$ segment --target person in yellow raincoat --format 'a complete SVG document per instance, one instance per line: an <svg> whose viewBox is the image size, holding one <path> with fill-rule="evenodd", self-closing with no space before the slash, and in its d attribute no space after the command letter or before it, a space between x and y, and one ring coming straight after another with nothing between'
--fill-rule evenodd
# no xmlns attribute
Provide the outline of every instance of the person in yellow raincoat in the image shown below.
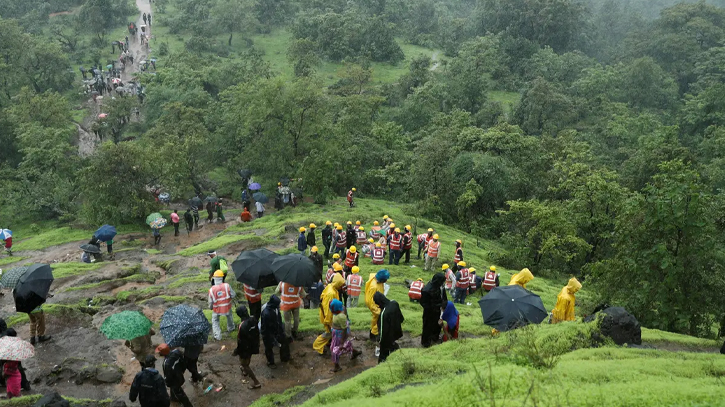
<svg viewBox="0 0 725 407"><path fill-rule="evenodd" d="M332 337L331 330L333 315L330 309L330 303L335 299L340 300L340 292L345 283L345 280L340 273L335 273L331 283L326 286L321 295L321 305L319 311L319 318L325 329L325 332L317 337L313 344L313 349L321 355L324 353L325 346L331 342Z"/></svg>
<svg viewBox="0 0 725 407"><path fill-rule="evenodd" d="M562 290L557 298L557 302L552 312L552 323L557 323L567 321L575 321L575 293L581 289L582 285L576 278L571 278L566 286Z"/></svg>
<svg viewBox="0 0 725 407"><path fill-rule="evenodd" d="M381 269L375 274L371 273L368 280L365 285L365 303L371 312L372 316L371 320L370 339L374 341L377 339L378 331L378 321L381 311L380 307L375 302L373 298L376 292L384 293L384 284L390 277L389 271L385 269Z"/></svg>
<svg viewBox="0 0 725 407"><path fill-rule="evenodd" d="M518 285L527 290L526 284L533 280L534 276L528 268L523 268L519 273L512 275L509 285Z"/></svg>

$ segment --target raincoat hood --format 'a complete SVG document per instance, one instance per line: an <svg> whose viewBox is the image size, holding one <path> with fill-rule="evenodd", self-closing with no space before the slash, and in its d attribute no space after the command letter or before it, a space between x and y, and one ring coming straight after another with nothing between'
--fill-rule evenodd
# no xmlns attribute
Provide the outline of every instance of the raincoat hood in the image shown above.
<svg viewBox="0 0 725 407"><path fill-rule="evenodd" d="M267 307L274 309L275 309L279 308L280 304L280 299L276 295L272 295L269 300L267 304Z"/></svg>
<svg viewBox="0 0 725 407"><path fill-rule="evenodd" d="M334 288L339 291L340 291L345 284L345 280L342 276L342 275L338 273L334 273L334 275L333 279L331 283Z"/></svg>
<svg viewBox="0 0 725 407"><path fill-rule="evenodd" d="M575 278L571 278L568 282L567 287L566 285L567 290L570 294L574 294L580 290L582 286L580 282Z"/></svg>
<svg viewBox="0 0 725 407"><path fill-rule="evenodd" d="M249 317L249 314L246 306L242 305L240 305L240 306L236 308L236 313L240 318L243 321Z"/></svg>
<svg viewBox="0 0 725 407"><path fill-rule="evenodd" d="M343 310L343 305L341 301L336 299L333 299L330 304L330 310L335 314L341 313Z"/></svg>
<svg viewBox="0 0 725 407"><path fill-rule="evenodd" d="M390 300L386 298L384 294L379 292L375 292L373 299L376 304L378 307L383 308L390 302Z"/></svg>
<svg viewBox="0 0 725 407"><path fill-rule="evenodd" d="M436 273L433 277L430 282L431 286L436 287L441 287L445 282L446 278L444 274L442 273Z"/></svg>
<svg viewBox="0 0 725 407"><path fill-rule="evenodd" d="M528 268L524 268L518 273L513 275L510 281L509 285L519 285L526 289L526 284L533 280L534 276Z"/></svg>

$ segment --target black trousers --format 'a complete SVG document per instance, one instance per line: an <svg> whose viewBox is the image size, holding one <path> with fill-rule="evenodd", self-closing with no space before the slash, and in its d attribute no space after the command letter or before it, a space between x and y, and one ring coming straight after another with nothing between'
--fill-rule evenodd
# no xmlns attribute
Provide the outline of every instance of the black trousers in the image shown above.
<svg viewBox="0 0 725 407"><path fill-rule="evenodd" d="M277 338L277 342L279 342L281 346L280 351L280 359L282 362L286 362L290 360L290 353L289 342L285 335L281 335L281 337ZM275 344L274 338L263 338L263 342L265 347L265 354L268 364L275 364L274 354L274 350Z"/></svg>
<svg viewBox="0 0 725 407"><path fill-rule="evenodd" d="M181 403L185 407L193 407L193 406L188 397L183 390L182 386L168 388L170 389L170 397L172 401L176 401Z"/></svg>
<svg viewBox="0 0 725 407"><path fill-rule="evenodd" d="M423 347L429 347L437 343L440 336L441 328L438 322L440 315L440 311L435 308L424 308L423 313L423 330L421 338L421 343Z"/></svg>
<svg viewBox="0 0 725 407"><path fill-rule="evenodd" d="M323 242L323 243L325 247L325 251L324 256L329 259L330 257L330 252L331 242L327 243Z"/></svg>
<svg viewBox="0 0 725 407"><path fill-rule="evenodd" d="M403 249L401 256L401 259L403 255L405 256L405 260L404 263L406 263L406 264L410 262L410 253L411 249Z"/></svg>
<svg viewBox="0 0 725 407"><path fill-rule="evenodd" d="M185 356L185 360L187 365L187 370L191 373L191 377L193 381L201 381L203 378L200 374L198 370L198 357L196 358L189 358Z"/></svg>
<svg viewBox="0 0 725 407"><path fill-rule="evenodd" d="M174 236L179 236L179 223L173 223L174 229Z"/></svg>
<svg viewBox="0 0 725 407"><path fill-rule="evenodd" d="M193 223L187 223L186 226L187 233L190 233L193 229Z"/></svg>
<svg viewBox="0 0 725 407"><path fill-rule="evenodd" d="M258 322L261 318L261 314L262 302L260 301L254 303L248 302L248 306L250 315L254 315Z"/></svg>
<svg viewBox="0 0 725 407"><path fill-rule="evenodd" d="M378 359L378 363L380 363L384 362L391 353L400 348L398 344L395 342L391 343L393 344L386 344L380 343L380 351Z"/></svg>
<svg viewBox="0 0 725 407"><path fill-rule="evenodd" d="M423 243L419 243L418 248L418 253L417 258L420 259L421 259L421 253L426 244Z"/></svg>

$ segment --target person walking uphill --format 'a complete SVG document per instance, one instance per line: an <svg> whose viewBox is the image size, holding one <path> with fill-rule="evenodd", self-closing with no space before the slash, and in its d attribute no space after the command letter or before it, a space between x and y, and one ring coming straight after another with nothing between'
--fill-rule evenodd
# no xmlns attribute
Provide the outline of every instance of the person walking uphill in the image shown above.
<svg viewBox="0 0 725 407"><path fill-rule="evenodd" d="M552 312L552 322L553 324L566 321L575 321L575 295L582 287L581 283L575 278L571 278L568 282L567 286L564 287L558 296L556 304Z"/></svg>
<svg viewBox="0 0 725 407"><path fill-rule="evenodd" d="M237 342L237 347L232 354L238 356L240 360L242 375L251 379L253 383L248 386L249 389L256 389L261 388L261 384L252 370L250 364L252 355L259 354L259 350L260 334L258 326L258 321L254 316L250 316L246 307L242 305L236 308L236 312L242 321L239 328Z"/></svg>
<svg viewBox="0 0 725 407"><path fill-rule="evenodd" d="M325 346L331 341L332 336L331 331L333 315L330 306L333 300L340 300L340 294L345 282L345 281L341 274L334 273L331 283L326 286L323 291L321 297L321 303L319 309L319 319L325 330L322 334L317 337L313 344L313 349L321 355L324 353Z"/></svg>
<svg viewBox="0 0 725 407"><path fill-rule="evenodd" d="M246 300L247 300L249 308L249 312L259 321L261 317L261 310L262 306L261 302L262 296L262 291L254 288L246 284L243 284L243 288Z"/></svg>
<svg viewBox="0 0 725 407"><path fill-rule="evenodd" d="M207 223L209 223L213 222L214 204L211 202L207 202L205 209L206 209L208 215L207 219Z"/></svg>
<svg viewBox="0 0 725 407"><path fill-rule="evenodd" d="M300 233L297 240L297 249L300 253L302 255L306 255L307 246L307 242L305 234L306 230L306 228L304 227L300 227L299 230Z"/></svg>
<svg viewBox="0 0 725 407"><path fill-rule="evenodd" d="M162 367L165 378L166 384L169 388L171 400L181 403L185 407L192 407L192 404L183 390L183 385L185 381L184 373L187 368L187 364L185 360L183 352L179 349L172 349L166 344L161 344L156 349L159 354L165 357Z"/></svg>
<svg viewBox="0 0 725 407"><path fill-rule="evenodd" d="M389 300L383 293L376 292L373 298L374 302L380 309L380 316L378 320L378 326L379 336L378 345L380 349L378 363L383 363L392 352L400 348L396 341L403 337L402 324L405 320L398 303L393 300Z"/></svg>
<svg viewBox="0 0 725 407"><path fill-rule="evenodd" d="M534 276L528 268L524 268L518 273L513 275L510 280L509 285L518 285L527 290L526 284L533 280Z"/></svg>
<svg viewBox="0 0 725 407"><path fill-rule="evenodd" d="M330 346L333 365L332 374L343 369L339 366L339 361L341 354L350 353L352 359L356 359L362 352L353 348L352 337L350 330L350 325L348 316L344 313L344 307L342 302L338 300L333 300L330 306L333 316L331 333L332 337Z"/></svg>
<svg viewBox="0 0 725 407"><path fill-rule="evenodd" d="M446 306L448 301L443 285L446 279L443 273L436 273L429 283L423 288L420 301L420 304L423 308L421 345L426 348L437 343L439 339L441 328L438 322L441 312L441 308Z"/></svg>
<svg viewBox="0 0 725 407"><path fill-rule="evenodd" d="M170 400L164 379L155 368L156 358L152 355L148 355L144 362L144 367L142 371L136 374L130 389L129 398L130 402L135 402L137 398L142 407L170 407Z"/></svg>
<svg viewBox="0 0 725 407"><path fill-rule="evenodd" d="M357 307L359 300L359 295L361 294L363 282L363 278L359 274L359 266L353 266L350 274L346 277L347 297L347 308L353 308Z"/></svg>
<svg viewBox="0 0 725 407"><path fill-rule="evenodd" d="M184 213L184 220L186 225L187 235L188 236L193 229L194 223L194 221L193 216L190 209L186 209L188 210Z"/></svg>
<svg viewBox="0 0 725 407"><path fill-rule="evenodd" d="M262 311L261 320L261 332L265 350L265 354L267 361L267 365L274 370L276 367L273 349L278 342L281 345L280 350L280 359L283 363L289 361L290 355L289 343L285 334L285 328L279 308L280 304L280 300L276 295L272 295Z"/></svg>
<svg viewBox="0 0 725 407"><path fill-rule="evenodd" d="M131 340L126 340L124 344L133 352L136 359L142 368L147 355L153 355L154 351L151 338L155 333L154 328L150 328L147 334L142 336L137 337Z"/></svg>
<svg viewBox="0 0 725 407"><path fill-rule="evenodd" d="M303 304L303 299L307 294L303 287L296 287L288 283L280 282L275 291L275 295L280 296L281 302L280 308L283 314L285 325L285 334L289 342L291 338L296 340L298 338L297 334L300 320L299 311Z"/></svg>
<svg viewBox="0 0 725 407"><path fill-rule="evenodd" d="M37 337L37 342L42 343L53 338L49 335L45 335L45 315L41 304L28 314L30 322L30 337L31 335L30 343L35 346L36 342Z"/></svg>
<svg viewBox="0 0 725 407"><path fill-rule="evenodd" d="M216 251L210 251L207 253L210 258L210 264L209 279L214 286L213 276L216 271L221 270L224 275L221 282L224 282L228 271L228 264L226 259L222 256L217 255Z"/></svg>
<svg viewBox="0 0 725 407"><path fill-rule="evenodd" d="M379 333L378 326L379 326L378 321L381 310L374 300L375 293L384 293L384 284L390 277L389 271L385 269L381 269L376 273L371 273L365 287L365 303L372 315L371 320L370 339L375 341Z"/></svg>
<svg viewBox="0 0 725 407"><path fill-rule="evenodd" d="M221 340L222 334L220 324L220 317L225 316L227 320L227 331L231 334L235 329L232 312L232 300L236 295L234 291L229 284L223 282L223 278L224 274L221 270L217 270L213 275L214 285L209 289L208 296L208 303L209 307L212 311L212 323L213 335L215 340Z"/></svg>
<svg viewBox="0 0 725 407"><path fill-rule="evenodd" d="M174 236L179 236L179 227L180 219L178 214L178 210L175 209L173 213L170 216L174 229Z"/></svg>

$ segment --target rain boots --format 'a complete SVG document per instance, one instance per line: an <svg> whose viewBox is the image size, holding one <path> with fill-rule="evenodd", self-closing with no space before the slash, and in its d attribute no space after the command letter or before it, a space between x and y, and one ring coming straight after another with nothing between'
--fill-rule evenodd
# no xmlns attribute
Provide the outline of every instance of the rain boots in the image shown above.
<svg viewBox="0 0 725 407"><path fill-rule="evenodd" d="M41 335L43 336L34 337L36 336L31 337L30 341L31 345L35 345L37 343L35 342L41 343L50 340L52 337L49 335Z"/></svg>

